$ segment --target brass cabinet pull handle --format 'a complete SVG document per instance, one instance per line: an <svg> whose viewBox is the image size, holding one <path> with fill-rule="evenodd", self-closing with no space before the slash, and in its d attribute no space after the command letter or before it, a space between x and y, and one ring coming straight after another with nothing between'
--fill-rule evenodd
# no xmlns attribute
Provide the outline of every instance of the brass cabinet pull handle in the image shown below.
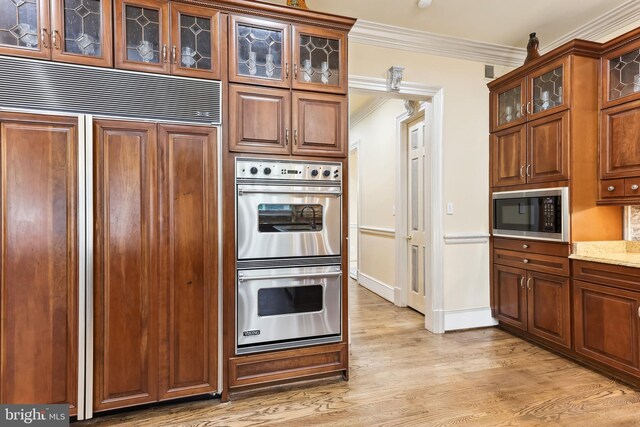
<svg viewBox="0 0 640 427"><path fill-rule="evenodd" d="M523 177L524 177L524 165L520 167L520 176Z"/></svg>
<svg viewBox="0 0 640 427"><path fill-rule="evenodd" d="M58 30L54 30L52 38L53 38L53 47L58 50L61 50L61 45L59 42L59 34Z"/></svg>
<svg viewBox="0 0 640 427"><path fill-rule="evenodd" d="M167 63L167 46L168 45L164 44L162 50L162 54L163 62L166 63Z"/></svg>
<svg viewBox="0 0 640 427"><path fill-rule="evenodd" d="M42 46L45 48L50 48L50 44L48 42L49 37L48 30L45 28L44 27L41 31L41 38Z"/></svg>
<svg viewBox="0 0 640 427"><path fill-rule="evenodd" d="M525 106L524 104L521 104L520 111L520 115L523 116L524 116L524 112Z"/></svg>
<svg viewBox="0 0 640 427"><path fill-rule="evenodd" d="M177 64L177 49L175 45L172 48L172 60L174 64Z"/></svg>
<svg viewBox="0 0 640 427"><path fill-rule="evenodd" d="M532 111L531 113L530 108L531 102L527 102L526 109L527 114L532 114Z"/></svg>
<svg viewBox="0 0 640 427"><path fill-rule="evenodd" d="M610 192L613 192L615 189L615 187L613 186L608 186L607 190Z"/></svg>
<svg viewBox="0 0 640 427"><path fill-rule="evenodd" d="M531 290L531 282L532 278L528 278L527 281L527 289L530 290Z"/></svg>
<svg viewBox="0 0 640 427"><path fill-rule="evenodd" d="M298 131L296 128L294 131L294 145L298 146Z"/></svg>
<svg viewBox="0 0 640 427"><path fill-rule="evenodd" d="M298 65L296 64L294 64L294 79L297 79L298 75Z"/></svg>
<svg viewBox="0 0 640 427"><path fill-rule="evenodd" d="M286 79L289 79L289 66L287 61L285 61L285 75Z"/></svg>
<svg viewBox="0 0 640 427"><path fill-rule="evenodd" d="M531 166L532 165L528 164L526 170L526 176L528 177L532 176L530 174L530 170Z"/></svg>
<svg viewBox="0 0 640 427"><path fill-rule="evenodd" d="M285 130L285 147L288 146L289 142L289 130L287 127Z"/></svg>
<svg viewBox="0 0 640 427"><path fill-rule="evenodd" d="M640 307L638 307L638 315L640 318Z"/></svg>
<svg viewBox="0 0 640 427"><path fill-rule="evenodd" d="M520 286L523 290L524 288L524 281L525 277L523 275L520 280Z"/></svg>
<svg viewBox="0 0 640 427"><path fill-rule="evenodd" d="M639 186L637 184L634 184L631 186L631 190L635 191L638 190Z"/></svg>

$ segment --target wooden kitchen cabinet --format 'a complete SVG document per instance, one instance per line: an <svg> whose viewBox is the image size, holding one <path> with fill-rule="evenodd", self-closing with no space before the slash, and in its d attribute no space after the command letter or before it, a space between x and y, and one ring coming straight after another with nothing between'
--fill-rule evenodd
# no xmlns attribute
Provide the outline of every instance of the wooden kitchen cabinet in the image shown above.
<svg viewBox="0 0 640 427"><path fill-rule="evenodd" d="M640 176L640 151L637 144L640 140L640 100L638 100L602 110L601 115L600 144L601 148L600 157L600 175L602 179Z"/></svg>
<svg viewBox="0 0 640 427"><path fill-rule="evenodd" d="M7 18L0 20L0 54L23 56L89 65L110 67L113 63L112 54L112 2L105 0L34 0L30 1L8 1L0 3L0 16Z"/></svg>
<svg viewBox="0 0 640 427"><path fill-rule="evenodd" d="M346 43L347 32L312 26L284 23L261 18L253 18L241 16L230 16L229 59L229 80L235 82L286 88L345 94L347 90Z"/></svg>
<svg viewBox="0 0 640 427"><path fill-rule="evenodd" d="M523 330L527 328L527 297L524 283L526 280L526 270L495 264L493 276L496 299L496 316L500 321Z"/></svg>
<svg viewBox="0 0 640 427"><path fill-rule="evenodd" d="M231 84L229 91L229 106L231 112L229 120L229 147L230 151L272 154L321 156L326 157L346 157L347 107L347 98L340 95L325 94L286 90Z"/></svg>
<svg viewBox="0 0 640 427"><path fill-rule="evenodd" d="M635 29L616 38L606 43L604 47L601 63L601 73L602 77L601 92L601 108L606 108L632 101L640 99L640 60L637 58L640 53L640 29Z"/></svg>
<svg viewBox="0 0 640 427"><path fill-rule="evenodd" d="M214 9L159 0L115 0L115 63L118 68L193 77L216 79L220 78L220 66L221 60L219 44L220 34L220 14Z"/></svg>
<svg viewBox="0 0 640 427"><path fill-rule="evenodd" d="M2 225L0 235L2 274L0 280L0 404L69 404L71 416L77 413L78 380L79 262L78 258L77 191L78 137L77 118L4 113L0 113L0 220Z"/></svg>
<svg viewBox="0 0 640 427"><path fill-rule="evenodd" d="M569 114L567 110L559 113L541 118L518 126L512 127L493 133L490 140L491 162L491 183L493 187L516 185L557 181L569 179Z"/></svg>

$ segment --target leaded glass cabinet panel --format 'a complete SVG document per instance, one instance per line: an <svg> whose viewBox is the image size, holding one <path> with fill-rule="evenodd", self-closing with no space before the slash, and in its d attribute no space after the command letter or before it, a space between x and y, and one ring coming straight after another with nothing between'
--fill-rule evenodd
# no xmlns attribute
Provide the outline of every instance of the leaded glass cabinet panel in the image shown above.
<svg viewBox="0 0 640 427"><path fill-rule="evenodd" d="M172 18L171 22L172 28L171 53L172 74L188 76L219 79L220 73L219 34L219 13L213 9L176 3L172 3L171 8Z"/></svg>
<svg viewBox="0 0 640 427"><path fill-rule="evenodd" d="M346 33L318 28L294 25L294 72L292 85L294 88L318 90L328 92L346 93L347 84L346 63Z"/></svg>
<svg viewBox="0 0 640 427"><path fill-rule="evenodd" d="M170 72L169 51L169 2L146 0L129 1L123 0L115 0L116 50L116 65L119 68L166 73Z"/></svg>
<svg viewBox="0 0 640 427"><path fill-rule="evenodd" d="M526 114L525 107L526 102L525 99L526 93L524 79L519 79L510 84L507 84L494 92L491 93L491 131L501 130L519 124L524 123Z"/></svg>
<svg viewBox="0 0 640 427"><path fill-rule="evenodd" d="M640 99L640 41L637 41L621 47L605 55L602 62L603 92L603 106L611 106L636 99Z"/></svg>
<svg viewBox="0 0 640 427"><path fill-rule="evenodd" d="M89 65L112 66L112 2L107 0L56 0L52 5L52 21L54 28L52 35L52 59L62 61L79 63Z"/></svg>
<svg viewBox="0 0 640 427"><path fill-rule="evenodd" d="M12 54L43 58L50 58L51 29L49 25L49 1L29 0L0 0L0 54Z"/></svg>
<svg viewBox="0 0 640 427"><path fill-rule="evenodd" d="M231 20L229 67L230 72L229 79L233 81L280 87L289 87L290 75L290 56L289 25L265 20L233 16Z"/></svg>
<svg viewBox="0 0 640 427"><path fill-rule="evenodd" d="M561 60L553 62L544 67L532 71L527 80L528 88L529 92L527 101L526 110L528 116L527 120L531 120L535 118L545 116L569 107L569 87L570 65L568 57Z"/></svg>

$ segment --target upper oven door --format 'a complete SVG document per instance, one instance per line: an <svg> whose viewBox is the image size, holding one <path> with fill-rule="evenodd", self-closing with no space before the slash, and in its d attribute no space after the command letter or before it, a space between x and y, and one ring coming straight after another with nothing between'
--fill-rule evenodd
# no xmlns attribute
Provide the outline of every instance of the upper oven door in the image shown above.
<svg viewBox="0 0 640 427"><path fill-rule="evenodd" d="M323 256L336 256L341 254L341 186L264 185L242 184L237 187L237 236L238 260Z"/></svg>

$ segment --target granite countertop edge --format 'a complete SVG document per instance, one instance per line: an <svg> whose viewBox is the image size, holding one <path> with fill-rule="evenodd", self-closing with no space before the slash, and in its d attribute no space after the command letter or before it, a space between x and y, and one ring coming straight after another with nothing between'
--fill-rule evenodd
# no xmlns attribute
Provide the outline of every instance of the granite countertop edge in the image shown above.
<svg viewBox="0 0 640 427"><path fill-rule="evenodd" d="M638 256L638 259L633 261L623 258L629 254L623 253L618 253L620 254L612 253L607 256L585 255L575 253L568 256L570 259L601 263L638 268L640 268L640 256Z"/></svg>

